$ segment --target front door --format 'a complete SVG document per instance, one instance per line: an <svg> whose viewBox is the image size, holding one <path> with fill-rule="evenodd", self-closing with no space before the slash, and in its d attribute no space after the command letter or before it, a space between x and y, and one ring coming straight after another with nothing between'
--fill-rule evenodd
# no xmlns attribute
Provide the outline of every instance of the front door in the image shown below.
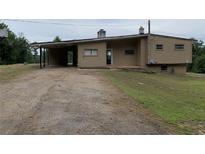
<svg viewBox="0 0 205 154"><path fill-rule="evenodd" d="M107 58L107 65L112 65L113 63L113 53L112 49L107 49L107 56L106 54Z"/></svg>

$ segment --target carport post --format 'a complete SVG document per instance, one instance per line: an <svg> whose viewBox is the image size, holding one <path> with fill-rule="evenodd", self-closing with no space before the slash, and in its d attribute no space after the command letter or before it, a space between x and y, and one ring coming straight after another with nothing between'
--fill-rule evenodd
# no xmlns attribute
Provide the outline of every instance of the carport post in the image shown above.
<svg viewBox="0 0 205 154"><path fill-rule="evenodd" d="M40 47L40 67L42 70L42 47Z"/></svg>
<svg viewBox="0 0 205 154"><path fill-rule="evenodd" d="M43 56L43 67L45 67L46 55L46 49L44 47Z"/></svg>
<svg viewBox="0 0 205 154"><path fill-rule="evenodd" d="M47 64L49 67L49 49L46 50L47 56Z"/></svg>

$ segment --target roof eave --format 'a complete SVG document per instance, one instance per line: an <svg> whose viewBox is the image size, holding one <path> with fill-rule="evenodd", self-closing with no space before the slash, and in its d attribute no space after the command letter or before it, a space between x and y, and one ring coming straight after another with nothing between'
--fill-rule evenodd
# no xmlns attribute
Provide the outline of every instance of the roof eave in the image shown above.
<svg viewBox="0 0 205 154"><path fill-rule="evenodd" d="M55 47L54 46L64 45L66 45L64 46L69 45L67 46L76 44L80 43L95 42L103 41L116 40L126 39L139 38L146 37L149 35L145 34L141 34L143 35L135 35L119 36L113 37L97 38L88 39L74 40L65 41L57 42L43 42L30 44L32 48L33 47L47 47L51 46Z"/></svg>
<svg viewBox="0 0 205 154"><path fill-rule="evenodd" d="M192 38L185 38L181 37L173 36L164 35L151 33L150 35L152 36L156 36L170 38L179 39L183 40L196 41L198 41Z"/></svg>

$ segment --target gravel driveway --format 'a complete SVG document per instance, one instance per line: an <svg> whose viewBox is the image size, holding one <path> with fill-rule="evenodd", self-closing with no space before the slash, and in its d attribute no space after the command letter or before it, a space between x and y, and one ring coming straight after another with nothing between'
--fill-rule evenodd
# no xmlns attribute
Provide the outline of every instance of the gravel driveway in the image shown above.
<svg viewBox="0 0 205 154"><path fill-rule="evenodd" d="M167 134L154 120L151 120L150 114L145 111L133 100L124 94L117 88L110 84L110 83L102 74L103 70L92 70L68 68L49 68L40 70L38 70L14 80L0 85L0 134Z"/></svg>

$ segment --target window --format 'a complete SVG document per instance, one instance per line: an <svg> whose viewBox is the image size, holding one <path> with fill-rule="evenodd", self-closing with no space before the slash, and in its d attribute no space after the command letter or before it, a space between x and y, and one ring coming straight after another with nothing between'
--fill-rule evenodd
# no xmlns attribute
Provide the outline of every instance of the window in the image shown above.
<svg viewBox="0 0 205 154"><path fill-rule="evenodd" d="M184 48L184 44L175 44L175 50L183 50Z"/></svg>
<svg viewBox="0 0 205 154"><path fill-rule="evenodd" d="M167 65L162 65L161 67L161 71L167 71L168 67L167 69Z"/></svg>
<svg viewBox="0 0 205 154"><path fill-rule="evenodd" d="M156 44L156 49L158 50L162 50L163 49L163 45L161 44Z"/></svg>
<svg viewBox="0 0 205 154"><path fill-rule="evenodd" d="M125 55L131 55L135 54L135 50L131 49L126 49L125 51Z"/></svg>
<svg viewBox="0 0 205 154"><path fill-rule="evenodd" d="M84 52L84 56L97 56L98 49L85 49Z"/></svg>

